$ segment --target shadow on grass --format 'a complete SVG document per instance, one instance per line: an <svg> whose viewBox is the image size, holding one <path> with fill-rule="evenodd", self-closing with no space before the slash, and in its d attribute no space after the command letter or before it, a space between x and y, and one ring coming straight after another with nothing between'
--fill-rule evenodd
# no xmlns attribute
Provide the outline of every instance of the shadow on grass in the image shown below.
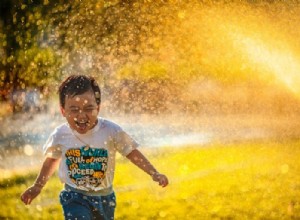
<svg viewBox="0 0 300 220"><path fill-rule="evenodd" d="M0 180L0 189L2 189L12 187L18 185L24 184L29 182L33 182L37 175L36 173L29 173L25 175L17 175L7 179Z"/></svg>

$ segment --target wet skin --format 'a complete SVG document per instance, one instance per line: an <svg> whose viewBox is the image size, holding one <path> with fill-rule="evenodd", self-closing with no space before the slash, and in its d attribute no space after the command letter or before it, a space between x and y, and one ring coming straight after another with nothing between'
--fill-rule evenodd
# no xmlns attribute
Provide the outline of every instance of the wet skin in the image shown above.
<svg viewBox="0 0 300 220"><path fill-rule="evenodd" d="M91 129L96 126L96 125L98 121L97 117L100 110L100 106L98 105L97 105L94 94L92 91L87 91L85 93L71 97L72 96L67 96L65 100L65 106L61 108L62 115L65 117L70 127L74 130L81 134L84 134Z"/></svg>

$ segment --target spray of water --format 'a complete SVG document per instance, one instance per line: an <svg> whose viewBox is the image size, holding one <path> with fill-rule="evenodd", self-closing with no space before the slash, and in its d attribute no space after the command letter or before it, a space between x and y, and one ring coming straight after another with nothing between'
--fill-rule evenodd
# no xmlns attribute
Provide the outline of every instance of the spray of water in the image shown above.
<svg viewBox="0 0 300 220"><path fill-rule="evenodd" d="M272 4L261 4L253 5L245 3L234 3L228 4L201 6L181 12L178 16L182 21L180 27L174 36L174 41L181 41L180 45L184 48L181 55L186 54L189 60L191 66L198 66L198 74L207 74L221 80L232 82L239 80L269 82L280 84L291 91L299 95L299 87L297 86L299 82L300 49L298 41L300 34L300 29L296 26L300 20L299 13L300 9L299 5L290 5L276 2Z"/></svg>
<svg viewBox="0 0 300 220"><path fill-rule="evenodd" d="M125 86L117 83L123 79L136 80L147 85L150 79L157 78L162 81L157 80L159 90L164 92L155 96L163 100L176 95L176 100L166 100L174 103L178 108L178 100L183 101L191 99L196 102L201 102L204 96L194 96L200 89L202 94L207 93L217 93L215 97L210 99L212 104L218 95L220 102L229 102L225 94L234 93L232 90L226 90L223 86L227 88L239 86L244 88L235 93L245 93L243 99L249 99L247 93L254 93L250 89L245 92L245 87L254 87L254 90L263 90L268 86L279 91L292 97L300 95L299 83L300 47L298 40L300 36L300 30L298 26L300 19L300 5L291 1L282 2L276 1L265 3L226 1L215 2L209 1L202 3L191 1L185 4L174 1L167 4L150 3L143 6L137 4L134 9L124 8L115 27L112 21L107 21L118 30L117 41L111 40L109 46L103 45L106 49L110 48L108 53L104 54L100 51L95 51L94 58L95 66L103 66L103 60L108 61L108 65L112 71L109 77L112 80L115 72L118 77L116 81L112 81L112 86ZM126 105L139 100L151 100L154 96L142 95L142 91L151 90L151 88L138 87L132 100L124 95L123 100L131 100ZM159 83L166 80L172 81L171 86ZM268 97L261 102L268 102L275 97ZM199 80L197 91L191 89L196 84ZM249 100L237 100L237 102L249 102ZM203 89L206 85L210 90ZM155 98L153 102L160 103ZM256 98L261 98L260 93ZM215 92L219 89L219 93Z"/></svg>

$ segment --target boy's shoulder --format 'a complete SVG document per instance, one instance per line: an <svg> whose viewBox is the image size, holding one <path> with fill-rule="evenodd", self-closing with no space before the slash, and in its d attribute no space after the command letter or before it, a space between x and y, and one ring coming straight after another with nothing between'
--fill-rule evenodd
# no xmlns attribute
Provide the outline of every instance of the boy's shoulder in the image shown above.
<svg viewBox="0 0 300 220"><path fill-rule="evenodd" d="M120 130L121 128L118 124L110 120L103 118L99 118L100 123L99 124L100 128L109 129L116 130Z"/></svg>
<svg viewBox="0 0 300 220"><path fill-rule="evenodd" d="M59 125L54 129L54 131L52 132L57 133L61 133L59 134L66 133L70 133L71 129L70 131L70 128L67 123L64 123Z"/></svg>

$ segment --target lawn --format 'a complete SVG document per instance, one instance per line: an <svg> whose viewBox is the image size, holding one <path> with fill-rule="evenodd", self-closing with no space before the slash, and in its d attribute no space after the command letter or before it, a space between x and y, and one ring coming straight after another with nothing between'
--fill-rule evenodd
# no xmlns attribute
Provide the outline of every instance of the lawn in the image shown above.
<svg viewBox="0 0 300 220"><path fill-rule="evenodd" d="M146 175L124 158L119 157L114 184L117 198L116 220L131 220L164 219L168 220L179 219L247 219L251 220L260 219L300 219L300 141L287 141L285 142L255 142L228 144L214 144L207 146L196 146L168 147L147 149L143 148L142 150L157 168L168 175L171 184L165 188L161 188ZM35 178L36 172L32 171L23 175L0 181L0 196L1 200L0 219L62 219L61 208L58 201L58 195L62 186L56 175L50 180L39 197L29 206L23 205L19 199L21 193Z"/></svg>

